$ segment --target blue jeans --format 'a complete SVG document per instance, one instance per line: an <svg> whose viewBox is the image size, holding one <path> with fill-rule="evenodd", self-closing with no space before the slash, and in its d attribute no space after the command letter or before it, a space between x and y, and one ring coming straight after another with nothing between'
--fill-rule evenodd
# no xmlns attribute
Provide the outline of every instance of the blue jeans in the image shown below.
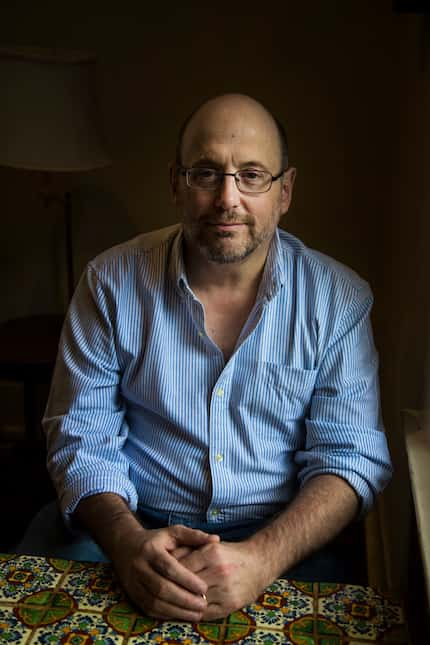
<svg viewBox="0 0 430 645"><path fill-rule="evenodd" d="M101 549L88 535L72 533L65 527L56 502L52 502L41 509L29 526L23 538L14 550L17 554L37 555L82 561L105 562L109 561ZM303 581L317 581L347 583L353 582L354 575L350 560L355 554L343 553L332 544L329 544L283 574L288 578ZM138 516L145 527L154 529L176 524L181 524L212 533L216 533L225 541L239 541L249 537L265 524L267 520L255 520L232 522L224 524L202 521L202 519L189 516L158 512L151 509L139 512Z"/></svg>

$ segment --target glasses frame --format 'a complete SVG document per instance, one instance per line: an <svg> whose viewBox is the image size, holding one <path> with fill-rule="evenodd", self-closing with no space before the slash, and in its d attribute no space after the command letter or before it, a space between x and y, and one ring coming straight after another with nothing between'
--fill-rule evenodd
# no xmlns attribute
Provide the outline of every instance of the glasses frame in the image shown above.
<svg viewBox="0 0 430 645"><path fill-rule="evenodd" d="M214 170L220 179L229 176L234 177L236 186L239 191L244 194L254 195L255 194L263 194L267 192L271 189L273 182L277 180L286 172L287 168L283 169L278 175L271 175L269 171L264 171L270 175L271 181L267 188L263 190L251 191L242 190L239 185L240 179L238 176L243 171L239 170L234 173L223 172L209 167L201 167L204 170ZM189 178L190 171L200 168L200 167L192 167L188 168L183 166L177 166L177 172L186 178L186 185L192 190L210 192L214 192L218 190L223 182L213 188L203 188L190 185Z"/></svg>

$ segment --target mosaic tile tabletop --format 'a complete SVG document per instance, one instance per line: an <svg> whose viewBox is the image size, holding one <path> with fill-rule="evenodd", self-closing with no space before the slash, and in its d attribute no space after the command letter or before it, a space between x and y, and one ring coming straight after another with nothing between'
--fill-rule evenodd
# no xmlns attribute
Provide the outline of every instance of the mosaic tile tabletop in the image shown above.
<svg viewBox="0 0 430 645"><path fill-rule="evenodd" d="M306 583L280 579L267 588L256 603L233 613L225 619L205 623L165 622L152 619L139 612L127 600L116 580L110 565L101 563L87 563L4 554L0 556L0 642L12 645L135 645L147 643L162 645L226 644L259 645L289 644L300 645L354 645L374 643L408 644L407 632L401 606L388 596L369 587L342 584Z"/></svg>

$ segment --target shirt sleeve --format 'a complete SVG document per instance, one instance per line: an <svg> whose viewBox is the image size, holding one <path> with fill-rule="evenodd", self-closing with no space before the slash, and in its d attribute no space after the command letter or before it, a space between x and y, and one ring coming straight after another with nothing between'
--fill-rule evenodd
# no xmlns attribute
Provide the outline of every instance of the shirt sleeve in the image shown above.
<svg viewBox="0 0 430 645"><path fill-rule="evenodd" d="M300 469L298 475L301 487L312 477L330 473L340 476L350 484L361 500L360 517L364 516L372 505L377 494L381 492L391 478L392 468L381 416L378 375L378 356L374 344L370 320L373 297L367 284L355 292L355 296L343 313L325 352L319 368L306 425L306 448L296 454L296 462Z"/></svg>
<svg viewBox="0 0 430 645"><path fill-rule="evenodd" d="M135 511L137 504L137 493L128 476L128 462L122 450L128 434L128 427L120 391L120 371L116 354L114 328L115 306L107 288L102 285L93 268L89 265L77 288L64 324L49 398L43 422L48 448L48 468L59 498L61 509L66 521L70 526L70 517L81 499L94 494L106 492L116 493L125 499L131 510Z"/></svg>

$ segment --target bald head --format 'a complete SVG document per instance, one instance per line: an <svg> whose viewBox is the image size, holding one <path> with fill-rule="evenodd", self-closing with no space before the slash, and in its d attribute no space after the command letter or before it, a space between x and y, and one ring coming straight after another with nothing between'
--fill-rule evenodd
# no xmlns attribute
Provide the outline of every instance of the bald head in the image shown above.
<svg viewBox="0 0 430 645"><path fill-rule="evenodd" d="M242 132L260 131L270 138L277 149L277 166L279 170L273 169L277 172L288 167L288 150L286 133L281 123L260 103L248 95L231 93L218 96L206 101L198 107L187 117L180 130L178 138L176 153L176 162L178 166L183 165L188 151L195 143L204 131L206 136L217 139L232 129L230 125L235 124L235 133L230 135L240 137Z"/></svg>

